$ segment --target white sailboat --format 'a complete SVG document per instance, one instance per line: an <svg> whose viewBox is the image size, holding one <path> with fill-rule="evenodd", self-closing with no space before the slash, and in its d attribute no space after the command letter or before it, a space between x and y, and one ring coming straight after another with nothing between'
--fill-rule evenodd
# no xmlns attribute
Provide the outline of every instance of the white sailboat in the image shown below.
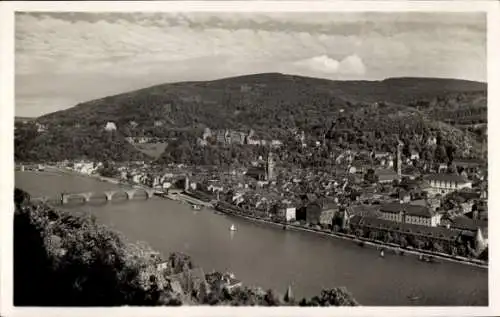
<svg viewBox="0 0 500 317"><path fill-rule="evenodd" d="M236 231L237 230L234 224L232 224L230 228L230 231Z"/></svg>

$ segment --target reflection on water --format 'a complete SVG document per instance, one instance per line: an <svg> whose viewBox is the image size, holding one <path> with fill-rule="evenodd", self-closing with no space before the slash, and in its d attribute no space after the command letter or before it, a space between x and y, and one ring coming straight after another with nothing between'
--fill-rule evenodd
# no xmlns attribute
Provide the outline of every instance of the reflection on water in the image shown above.
<svg viewBox="0 0 500 317"><path fill-rule="evenodd" d="M377 250L369 247L361 248L354 243L306 232L287 230L234 217L217 214L206 208L196 212L190 206L158 198L148 200L117 201L93 203L77 206L63 206L68 210L93 213L99 221L121 231L130 241L146 241L155 249L166 255L175 251L185 252L193 257L194 262L203 267L206 272L214 270L232 272L247 285L256 285L284 292L288 284L293 284L293 291L298 297L318 295L323 287L346 286L363 305L488 305L488 277L487 270L455 263L445 262L435 265L419 261L415 256L400 256L387 252L382 259ZM51 188L70 188L71 184L77 183L69 175L53 184L43 175L27 177L16 174L16 186L41 191ZM89 188L93 183L86 183L78 188ZM239 231L228 230L233 223Z"/></svg>

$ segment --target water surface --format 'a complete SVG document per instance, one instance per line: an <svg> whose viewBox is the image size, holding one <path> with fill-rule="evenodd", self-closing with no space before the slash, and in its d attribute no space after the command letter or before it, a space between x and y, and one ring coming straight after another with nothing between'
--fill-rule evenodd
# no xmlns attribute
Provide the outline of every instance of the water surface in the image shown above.
<svg viewBox="0 0 500 317"><path fill-rule="evenodd" d="M214 270L232 272L247 285L256 285L284 292L289 283L297 297L318 295L323 287L346 286L362 305L488 305L488 275L486 269L450 262L431 264L418 261L416 257L386 254L385 258L380 258L376 249L359 247L352 242L307 232L285 231L271 225L256 223L235 217L216 214L210 210L195 211L187 205L159 198L147 200L140 198L134 200L66 207L76 212L82 210L94 214L100 222L106 224L123 233L131 241L146 241L155 249L166 255L174 251L186 252L207 272ZM90 178L50 173L16 172L16 185L34 194L56 195L59 191L96 191L117 188L117 185L100 182ZM235 224L238 230L234 232L229 231L230 224Z"/></svg>

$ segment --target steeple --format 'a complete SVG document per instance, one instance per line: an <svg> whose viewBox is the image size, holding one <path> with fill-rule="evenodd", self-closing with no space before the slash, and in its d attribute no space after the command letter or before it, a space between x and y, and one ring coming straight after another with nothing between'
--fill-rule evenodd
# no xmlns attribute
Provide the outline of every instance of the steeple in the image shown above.
<svg viewBox="0 0 500 317"><path fill-rule="evenodd" d="M184 191L188 192L186 191L189 191L189 176L187 175L185 176Z"/></svg>
<svg viewBox="0 0 500 317"><path fill-rule="evenodd" d="M395 167L397 172L398 178L399 179L401 179L402 171L401 172L402 165L401 149L403 144L402 143L398 137L397 143L398 142L397 146L396 155L396 162Z"/></svg>
<svg viewBox="0 0 500 317"><path fill-rule="evenodd" d="M487 246L483 236L482 232L480 228L478 228L476 234L475 240L476 244L476 251L477 253L481 253L486 247Z"/></svg>
<svg viewBox="0 0 500 317"><path fill-rule="evenodd" d="M290 285L289 285L286 292L284 296L284 301L289 303L293 301L294 300L294 296Z"/></svg>
<svg viewBox="0 0 500 317"><path fill-rule="evenodd" d="M274 180L274 170L275 162L274 164L273 154L271 150L270 150L268 154L267 161L266 177L268 181L270 181Z"/></svg>

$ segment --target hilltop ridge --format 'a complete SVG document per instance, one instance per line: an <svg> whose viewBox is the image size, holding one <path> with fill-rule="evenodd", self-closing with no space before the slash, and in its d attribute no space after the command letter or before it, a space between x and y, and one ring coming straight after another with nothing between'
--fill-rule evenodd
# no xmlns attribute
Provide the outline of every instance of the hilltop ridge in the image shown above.
<svg viewBox="0 0 500 317"><path fill-rule="evenodd" d="M123 141L127 136L141 136L174 137L187 132L198 134L206 127L213 129L233 129L243 131L253 130L265 138L283 138L290 129L304 130L309 135L316 136L335 127L351 130L356 134L378 131L388 134L395 133L394 126L410 133L421 133L421 129L444 130L456 140L468 143L471 148L477 147L474 135L463 129L449 125L460 118L460 124L486 121L486 101L487 85L483 83L453 79L425 78L390 78L379 81L338 81L277 73L265 73L239 76L207 81L195 81L163 84L85 102L68 109L45 115L36 119L38 123L59 131L58 135L68 135L102 130L107 122L114 122L117 127L114 139ZM44 136L44 144L53 139ZM381 107L372 107L379 103Z"/></svg>

